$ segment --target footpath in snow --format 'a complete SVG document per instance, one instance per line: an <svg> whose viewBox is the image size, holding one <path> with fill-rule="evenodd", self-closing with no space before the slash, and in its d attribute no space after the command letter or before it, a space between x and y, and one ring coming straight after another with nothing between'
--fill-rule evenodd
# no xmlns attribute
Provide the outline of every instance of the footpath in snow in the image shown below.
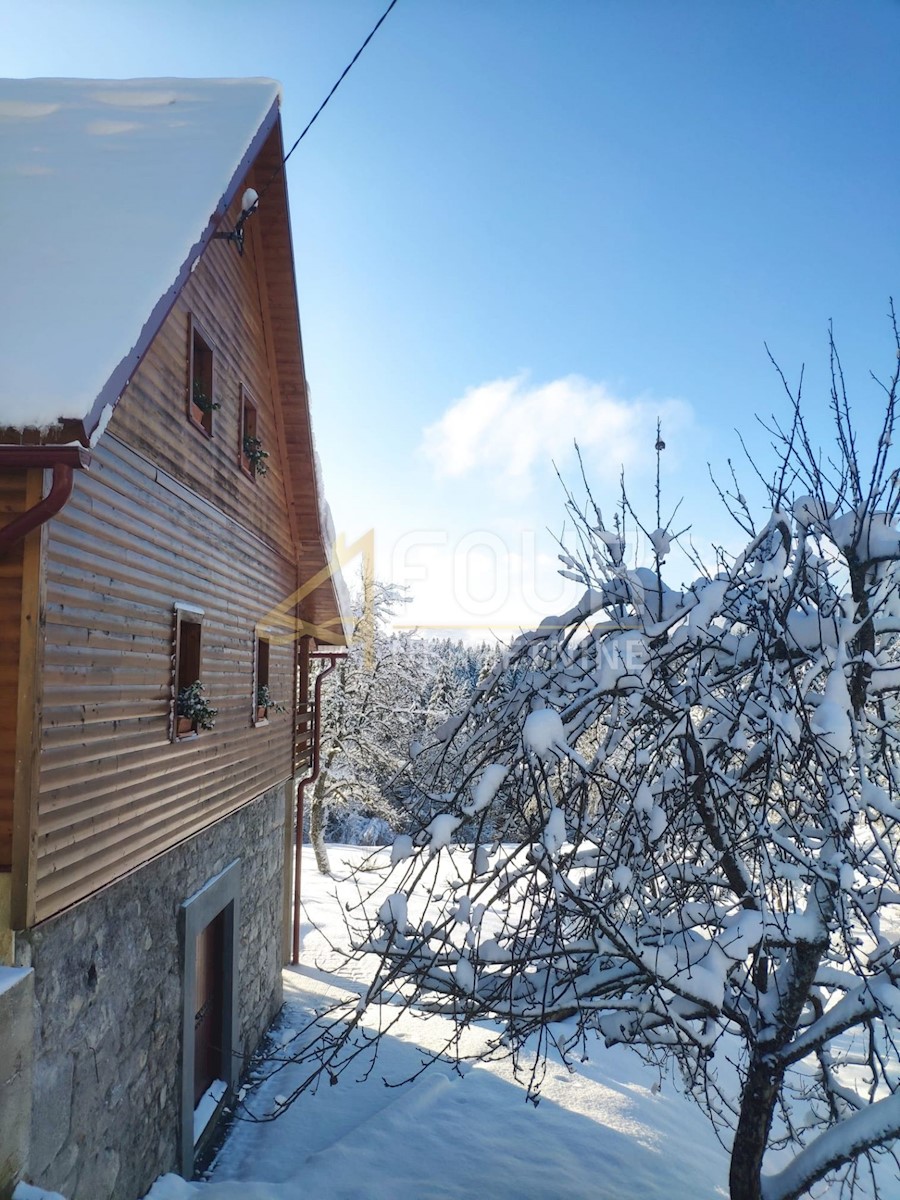
<svg viewBox="0 0 900 1200"><path fill-rule="evenodd" d="M624 1048L606 1052L598 1042L596 1058L570 1074L562 1065L550 1066L537 1108L528 1102L507 1061L467 1067L462 1078L448 1065L435 1064L409 1085L386 1087L417 1070L422 1059L417 1047L438 1048L446 1042L448 1028L444 1017L405 1018L397 1035L385 1039L374 1072L361 1083L346 1073L335 1087L324 1083L315 1094L305 1094L273 1123L235 1122L207 1181L189 1183L169 1174L157 1181L145 1200L330 1200L465 1200L485 1196L501 1200L707 1200L727 1196L727 1158L701 1114L665 1081L660 1090L656 1073ZM366 853L357 848L331 847L334 880L318 875L310 851L304 861L303 965L285 972L285 1007L276 1040L286 1043L312 1010L344 983L352 989L363 978L341 979L339 959L328 946L345 940L341 904L356 897L346 885L347 862L358 862ZM257 1087L246 1099L254 1112L272 1111L278 1096L288 1095L303 1076L290 1065ZM479 1034L473 1034L466 1050L477 1048Z"/></svg>
<svg viewBox="0 0 900 1200"><path fill-rule="evenodd" d="M189 1182L171 1173L158 1179L143 1200L441 1200L667 1200L727 1200L728 1157L701 1111L627 1048L605 1049L599 1040L590 1048L593 1058L571 1070L550 1062L537 1108L527 1101L507 1059L462 1066L462 1077L448 1063L433 1064L411 1083L401 1083L418 1070L428 1051L437 1052L448 1042L449 1023L441 1015L407 1014L384 1040L374 1069L361 1081L348 1071L334 1087L323 1081L317 1092L304 1094L274 1121L235 1120L206 1180ZM333 879L317 874L311 850L304 850L304 945L301 966L285 971L285 1005L270 1042L272 1056L283 1055L316 1008L341 996L359 994L367 981L364 963L348 967L333 947L346 943L342 908L359 899L348 870L369 853L357 847L331 847ZM287 1061L274 1074L264 1065L262 1080L246 1091L245 1101L252 1114L268 1114L305 1079L305 1069ZM20 1183L13 1200L66 1200L56 1194ZM488 1043L489 1030L467 1031L462 1049L470 1056ZM900 1179L881 1177L884 1200L900 1200ZM837 1200L837 1190L820 1184L814 1200Z"/></svg>

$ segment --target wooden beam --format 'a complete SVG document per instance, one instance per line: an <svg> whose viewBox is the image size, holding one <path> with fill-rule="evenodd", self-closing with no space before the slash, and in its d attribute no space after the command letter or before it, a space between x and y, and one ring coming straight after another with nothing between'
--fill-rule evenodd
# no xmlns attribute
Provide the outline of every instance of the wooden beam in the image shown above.
<svg viewBox="0 0 900 1200"><path fill-rule="evenodd" d="M13 832L11 922L14 929L26 928L34 923L37 850L37 814L41 736L41 690L45 612L45 590L43 565L46 524L26 535L23 548L22 591L20 630L19 681L16 720L16 754L13 811ZM29 507L39 502L43 492L43 469L34 469L29 472L26 488L26 500Z"/></svg>
<svg viewBox="0 0 900 1200"><path fill-rule="evenodd" d="M300 532L298 526L296 506L294 499L297 483L287 455L283 417L283 402L279 376L277 356L273 342L268 290L262 243L258 229L251 224L249 230L249 247L255 272L260 308L264 342L269 373L271 393L274 403L274 412L278 444L278 456L285 470L286 508L293 544L298 547L300 541Z"/></svg>

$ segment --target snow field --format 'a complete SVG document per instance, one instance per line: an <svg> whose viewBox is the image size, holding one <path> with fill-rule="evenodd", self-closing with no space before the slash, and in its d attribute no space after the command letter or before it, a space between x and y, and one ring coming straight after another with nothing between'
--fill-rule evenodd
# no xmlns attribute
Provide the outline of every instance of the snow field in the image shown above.
<svg viewBox="0 0 900 1200"><path fill-rule="evenodd" d="M438 1053L451 1040L451 1022L441 1015L409 1013L384 1038L374 1069L364 1078L350 1070L333 1088L325 1080L316 1092L305 1093L272 1122L235 1121L206 1180L190 1182L170 1173L158 1179L143 1200L386 1200L602 1200L718 1200L727 1197L728 1157L705 1116L667 1079L625 1047L604 1048L599 1038L589 1049L591 1059L568 1068L552 1057L542 1084L539 1106L530 1105L508 1059L461 1065L462 1076L447 1062L436 1063L407 1084L429 1052ZM271 1054L289 1059L293 1036L317 1006L362 992L369 978L365 962L345 962L340 948L346 941L344 910L360 900L349 870L372 852L358 847L331 847L333 879L317 874L311 847L304 847L303 962L285 972L285 1008L273 1032ZM251 1114L268 1114L304 1079L307 1068L288 1063L248 1090L245 1100ZM483 1050L495 1029L481 1028L464 1032L460 1051L471 1060ZM56 1194L20 1183L13 1200L66 1200ZM900 1200L900 1181L887 1174L880 1180L885 1200ZM836 1191L820 1185L812 1195L836 1200ZM391 853L385 849L377 859L387 865ZM723 1057L720 1077L731 1070ZM369 872L365 877L373 886L379 877Z"/></svg>
<svg viewBox="0 0 900 1200"><path fill-rule="evenodd" d="M145 1200L291 1200L311 1194L326 1200L455 1200L485 1195L497 1200L705 1200L726 1196L727 1158L701 1114L653 1070L625 1049L603 1050L598 1042L596 1059L571 1072L558 1062L548 1069L539 1106L530 1105L507 1060L463 1067L462 1078L448 1063L435 1064L411 1083L389 1088L420 1068L423 1050L438 1051L451 1039L450 1020L430 1013L426 1019L408 1014L383 1042L374 1070L361 1082L348 1072L334 1088L324 1082L315 1094L304 1094L273 1123L236 1121L207 1181L188 1184L170 1175L158 1180ZM356 891L347 881L347 864L361 862L367 850L333 847L334 881L316 874L310 849L305 849L304 963L285 973L286 1004L277 1038L289 1049L291 1035L315 1005L336 996L339 988L357 992L367 973L356 963L346 972L335 949L344 939L342 905L356 901ZM268 1111L302 1079L302 1068L289 1066L259 1085L247 1102L254 1112ZM464 1036L463 1052L474 1056L486 1045L492 1030L472 1030Z"/></svg>

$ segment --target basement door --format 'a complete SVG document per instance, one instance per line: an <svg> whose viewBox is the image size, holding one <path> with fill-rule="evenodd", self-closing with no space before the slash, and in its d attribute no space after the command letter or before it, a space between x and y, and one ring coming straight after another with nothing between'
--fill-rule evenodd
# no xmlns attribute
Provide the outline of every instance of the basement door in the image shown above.
<svg viewBox="0 0 900 1200"><path fill-rule="evenodd" d="M225 913L221 912L196 936L196 978L194 1024L194 1105L196 1106L214 1081L223 1079L223 1036L225 963L224 954Z"/></svg>
<svg viewBox="0 0 900 1200"><path fill-rule="evenodd" d="M243 1061L239 1049L239 1000L240 860L235 860L182 903L180 911L180 935L183 967L180 1112L179 1133L179 1170L186 1179L191 1177L197 1159L203 1156L215 1129L216 1120L227 1096L235 1091ZM218 1080L222 1086L212 1088Z"/></svg>

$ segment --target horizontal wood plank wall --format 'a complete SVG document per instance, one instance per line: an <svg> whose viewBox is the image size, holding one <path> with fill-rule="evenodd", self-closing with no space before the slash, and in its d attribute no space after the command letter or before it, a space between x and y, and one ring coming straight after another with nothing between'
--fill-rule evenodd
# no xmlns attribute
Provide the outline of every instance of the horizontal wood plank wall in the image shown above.
<svg viewBox="0 0 900 1200"><path fill-rule="evenodd" d="M263 197L267 220L260 220L253 233L261 250L258 261L264 280L271 334L272 356L276 363L282 415L281 429L285 442L293 484L290 494L296 528L300 530L300 576L305 585L319 577L322 581L313 591L305 586L301 606L301 617L322 630L328 630L335 640L343 644L338 600L329 571L329 550L322 549L325 530L321 524L321 512L315 482L315 469L306 380L302 352L285 177L280 168L284 151L277 125L259 154L256 166L262 179L274 181Z"/></svg>
<svg viewBox="0 0 900 1200"><path fill-rule="evenodd" d="M295 646L272 640L269 688L289 709L254 727L253 665L257 624L324 565L285 199L274 186L247 224L244 256L228 241L211 242L131 381L96 448L90 472L78 474L72 499L48 525L45 665L34 920L44 920L231 812L291 773ZM201 676L210 702L219 709L215 729L174 744L169 740L173 708L173 603L181 599L204 609ZM192 319L198 322L215 351L215 410L211 439L188 419L189 344ZM257 407L257 433L269 454L267 474L253 480L240 467L241 389ZM260 188L281 156L274 134L244 184ZM335 612L330 583L302 602L306 619L324 619ZM237 201L222 226L231 229L239 213Z"/></svg>
<svg viewBox="0 0 900 1200"><path fill-rule="evenodd" d="M204 503L107 433L97 447L90 472L79 476L71 502L51 524L48 550L43 729L39 800L36 920L44 919L222 817L291 773L293 646L272 644L269 681L273 696L288 703L288 711L254 728L253 672L256 626L276 601L296 587L295 565L242 525ZM180 599L203 608L201 677L209 700L219 710L214 729L175 744L170 739L173 698L173 604Z"/></svg>
<svg viewBox="0 0 900 1200"><path fill-rule="evenodd" d="M250 527L283 552L297 557L288 516L285 457L276 419L257 270L258 236L253 223L265 218L264 210L248 219L243 257L229 241L215 240L209 245L130 383L109 424L111 432L226 513ZM213 345L215 400L222 406L213 413L213 434L211 438L188 419L189 336L192 313ZM252 479L239 466L242 385L257 407L257 435L269 455L266 474ZM240 210L238 201L222 222L225 229L232 229ZM262 186L251 171L246 183Z"/></svg>
<svg viewBox="0 0 900 1200"><path fill-rule="evenodd" d="M252 231L253 216L243 258L227 241L212 242L117 406L86 475L79 475L71 501L50 524L47 564L47 616L35 920L47 918L234 810L291 773L294 647L272 643L269 688L289 709L254 727L253 667L257 624L297 587L297 547L288 513L285 455L276 416ZM210 702L219 709L215 729L174 744L170 740L173 698L173 604L181 599L204 609L201 676ZM211 439L189 422L187 398L189 335L192 313L214 345L217 402ZM267 474L252 480L239 466L241 385L257 405L257 433L269 454Z"/></svg>
<svg viewBox="0 0 900 1200"><path fill-rule="evenodd" d="M0 628L4 632L0 642L0 869L9 869L12 861L12 833L19 664L19 636L21 613L23 546L21 541L0 558ZM0 525L5 525L26 507L26 471L0 473Z"/></svg>

